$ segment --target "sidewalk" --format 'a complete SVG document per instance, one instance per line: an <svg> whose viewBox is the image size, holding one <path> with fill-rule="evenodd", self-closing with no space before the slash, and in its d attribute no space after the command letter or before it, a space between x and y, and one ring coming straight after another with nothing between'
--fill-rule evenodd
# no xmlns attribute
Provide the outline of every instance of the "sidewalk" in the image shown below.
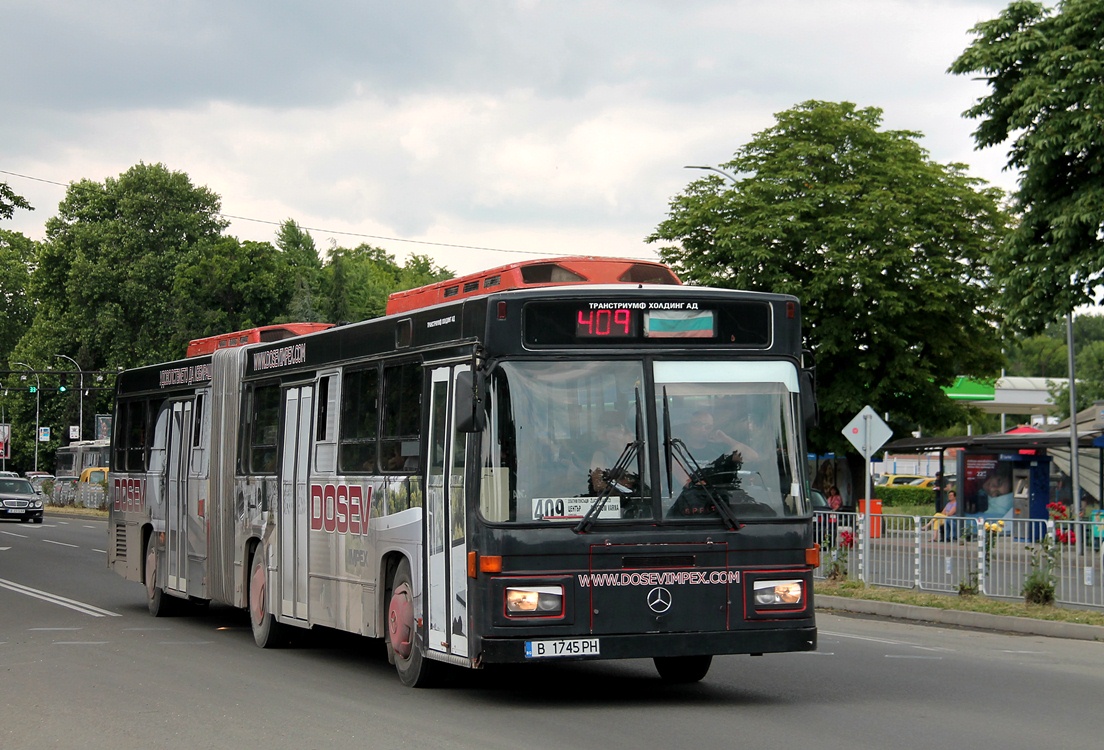
<svg viewBox="0 0 1104 750"><path fill-rule="evenodd" d="M862 614L915 622L1041 636L1104 642L1104 626L1099 626L953 610L825 595L817 595L816 608L822 611Z"/></svg>

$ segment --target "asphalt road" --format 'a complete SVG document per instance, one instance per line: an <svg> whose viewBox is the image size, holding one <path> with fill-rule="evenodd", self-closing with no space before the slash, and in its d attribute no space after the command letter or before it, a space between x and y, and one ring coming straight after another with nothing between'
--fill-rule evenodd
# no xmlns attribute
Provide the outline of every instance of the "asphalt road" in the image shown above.
<svg viewBox="0 0 1104 750"><path fill-rule="evenodd" d="M446 686L428 691L402 688L377 643L332 632L311 633L293 648L267 652L254 647L245 614L217 605L202 615L155 619L147 615L142 587L106 570L106 522L50 517L41 525L0 524L0 748L255 748L557 748L725 748L754 743L769 747L856 748L1099 748L1099 704L1104 695L1104 644L1039 636L1016 635L828 614L819 615L820 648L816 653L716 659L708 678L697 686L667 687L659 681L649 660L553 664L476 672L457 670Z"/></svg>

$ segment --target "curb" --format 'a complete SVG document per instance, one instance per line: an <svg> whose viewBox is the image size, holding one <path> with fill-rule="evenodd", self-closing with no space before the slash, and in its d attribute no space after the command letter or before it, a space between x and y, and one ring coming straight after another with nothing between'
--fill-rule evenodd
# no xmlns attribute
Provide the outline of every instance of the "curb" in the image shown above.
<svg viewBox="0 0 1104 750"><path fill-rule="evenodd" d="M1021 617L952 610L835 596L822 595L815 598L817 610L866 614L895 619L968 628L1089 641L1104 641L1104 626L1052 621Z"/></svg>

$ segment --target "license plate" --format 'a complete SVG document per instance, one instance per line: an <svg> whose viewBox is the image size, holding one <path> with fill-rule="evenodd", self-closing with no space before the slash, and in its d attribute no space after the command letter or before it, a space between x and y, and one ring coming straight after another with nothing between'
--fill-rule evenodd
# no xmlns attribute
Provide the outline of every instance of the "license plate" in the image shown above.
<svg viewBox="0 0 1104 750"><path fill-rule="evenodd" d="M21 514L25 513L25 509L8 509L8 512L12 514Z"/></svg>
<svg viewBox="0 0 1104 750"><path fill-rule="evenodd" d="M525 642L525 652L526 658L540 658L599 655L599 639L593 639L568 639L529 641Z"/></svg>

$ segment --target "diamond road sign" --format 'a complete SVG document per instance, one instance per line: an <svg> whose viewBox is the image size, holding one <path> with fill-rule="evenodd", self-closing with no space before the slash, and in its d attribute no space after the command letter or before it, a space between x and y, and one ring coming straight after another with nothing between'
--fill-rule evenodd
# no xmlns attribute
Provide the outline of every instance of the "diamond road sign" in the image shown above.
<svg viewBox="0 0 1104 750"><path fill-rule="evenodd" d="M842 431L843 434L862 455L868 462L876 451L880 449L892 435L892 430L878 415L871 406L867 405L854 417Z"/></svg>

